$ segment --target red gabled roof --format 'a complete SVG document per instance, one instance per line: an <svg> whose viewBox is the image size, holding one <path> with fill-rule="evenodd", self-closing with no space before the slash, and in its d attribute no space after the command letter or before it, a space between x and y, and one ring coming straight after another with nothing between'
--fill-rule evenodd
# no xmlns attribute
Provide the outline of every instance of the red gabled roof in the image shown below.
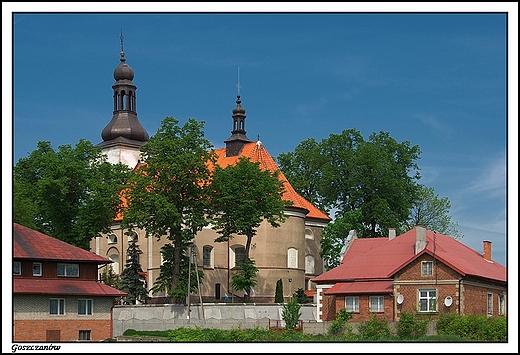
<svg viewBox="0 0 520 355"><path fill-rule="evenodd" d="M332 287L325 292L326 295L333 294L349 294L372 293L376 294L389 293L393 293L393 280L387 280L385 281L369 281L347 282L341 282L337 283Z"/></svg>
<svg viewBox="0 0 520 355"><path fill-rule="evenodd" d="M279 179L283 182L285 190L283 197L284 200L293 202L293 206L305 209L310 212L305 217L319 219L329 222L331 218L297 193L276 164L274 160L267 151L263 144L259 141L255 142L245 143L239 155L228 157L226 155L226 148L220 148L215 150L218 157L216 164L223 168L237 163L240 157L244 157L249 158L250 161L260 163L260 168L266 170L274 171L279 170Z"/></svg>
<svg viewBox="0 0 520 355"><path fill-rule="evenodd" d="M116 297L128 295L126 293L112 287L97 281L93 281L62 279L64 280L56 279L51 280L45 279L37 279L31 278L23 279L15 278L13 282L13 293L18 294L41 294L52 295L75 296L112 296Z"/></svg>
<svg viewBox="0 0 520 355"><path fill-rule="evenodd" d="M99 264L112 263L109 259L103 257L39 232L23 226L17 223L13 223L13 258L18 259L49 260L60 261L58 260L84 262L93 262Z"/></svg>
<svg viewBox="0 0 520 355"><path fill-rule="evenodd" d="M426 237L427 243L425 249L415 255L416 228L415 228L391 240L387 238L374 238L354 239L341 264L335 268L311 280L318 283L334 283L344 281L388 279L393 277L400 270L425 253L431 255L463 276L474 276L498 281L506 282L506 268L498 263L484 259L483 255L461 243L452 237L440 234L436 234L432 231L426 231Z"/></svg>

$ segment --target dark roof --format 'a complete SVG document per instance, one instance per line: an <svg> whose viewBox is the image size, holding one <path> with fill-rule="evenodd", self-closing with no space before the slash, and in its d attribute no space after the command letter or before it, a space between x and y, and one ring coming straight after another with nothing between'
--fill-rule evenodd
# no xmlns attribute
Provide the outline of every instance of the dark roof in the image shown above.
<svg viewBox="0 0 520 355"><path fill-rule="evenodd" d="M389 293L393 293L393 280L388 280L384 281L369 281L347 282L340 282L336 284L324 293L328 295L331 294L352 294L369 293L380 294Z"/></svg>
<svg viewBox="0 0 520 355"><path fill-rule="evenodd" d="M54 280L27 278L28 279L15 278L13 281L13 293L18 294L43 294L52 295L75 296L113 296L115 297L128 295L127 294L112 287L97 281L73 280L69 278L65 279L52 279Z"/></svg>
<svg viewBox="0 0 520 355"><path fill-rule="evenodd" d="M62 261L91 262L99 264L104 264L113 262L108 259L91 252L31 229L13 222L13 258L18 259L45 260Z"/></svg>
<svg viewBox="0 0 520 355"><path fill-rule="evenodd" d="M506 268L499 263L485 259L482 254L470 248L452 237L426 230L426 248L415 255L416 228L411 230L392 239L386 238L370 238L354 239L343 260L340 265L316 277L312 280L320 284L329 283L334 283L343 281L378 280L393 278L394 274L401 270L422 255L427 254L431 255L463 276L473 276L502 282L506 282Z"/></svg>

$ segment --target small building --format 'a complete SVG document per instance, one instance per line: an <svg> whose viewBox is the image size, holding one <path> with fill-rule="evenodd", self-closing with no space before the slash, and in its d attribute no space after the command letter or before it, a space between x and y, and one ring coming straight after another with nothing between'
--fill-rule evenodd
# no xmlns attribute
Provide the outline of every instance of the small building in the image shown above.
<svg viewBox="0 0 520 355"><path fill-rule="evenodd" d="M428 315L435 319L442 313L451 313L496 316L505 316L507 291L506 267L492 260L491 253L491 242L483 241L483 253L479 253L451 237L433 232L420 225L405 233L396 237L395 230L391 229L388 238L371 238L357 239L355 232L347 240L342 261L340 265L311 280L317 284L317 321L329 321L335 319L335 314L342 308L354 313L351 322L367 321L373 313L388 321L398 321L402 312L414 314L418 313Z"/></svg>
<svg viewBox="0 0 520 355"><path fill-rule="evenodd" d="M13 222L13 342L101 341L112 337L112 308L125 293L98 281L98 268L112 262L108 259Z"/></svg>

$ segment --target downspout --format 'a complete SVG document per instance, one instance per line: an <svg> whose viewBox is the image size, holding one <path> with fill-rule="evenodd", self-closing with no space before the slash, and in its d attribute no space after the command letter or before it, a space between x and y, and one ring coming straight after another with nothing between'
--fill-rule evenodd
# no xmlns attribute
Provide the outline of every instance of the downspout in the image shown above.
<svg viewBox="0 0 520 355"><path fill-rule="evenodd" d="M458 294L459 292L458 301L458 314L461 315L461 301L462 303L461 299L462 291L461 289L462 279L461 277L459 280L459 290Z"/></svg>

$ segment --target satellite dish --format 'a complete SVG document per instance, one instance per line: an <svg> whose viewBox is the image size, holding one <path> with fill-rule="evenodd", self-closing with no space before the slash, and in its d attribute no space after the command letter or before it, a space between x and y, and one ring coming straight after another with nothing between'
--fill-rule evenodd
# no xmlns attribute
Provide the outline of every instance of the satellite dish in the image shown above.
<svg viewBox="0 0 520 355"><path fill-rule="evenodd" d="M451 305L453 301L452 297L451 296L447 296L444 301L444 305L448 307L451 306Z"/></svg>
<svg viewBox="0 0 520 355"><path fill-rule="evenodd" d="M398 304L402 304L404 300L404 296L400 294L397 298L397 302Z"/></svg>

